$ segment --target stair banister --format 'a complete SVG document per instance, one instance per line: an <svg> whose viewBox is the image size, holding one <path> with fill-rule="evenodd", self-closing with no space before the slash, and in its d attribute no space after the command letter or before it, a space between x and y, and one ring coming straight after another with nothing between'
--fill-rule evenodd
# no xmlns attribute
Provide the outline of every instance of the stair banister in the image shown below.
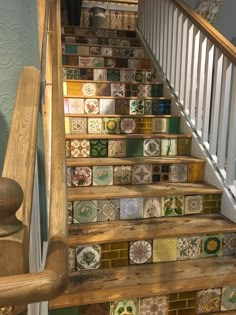
<svg viewBox="0 0 236 315"><path fill-rule="evenodd" d="M43 272L28 273L28 249L30 226L34 171L37 143L37 127L39 104L40 78L40 72L36 69L32 67L27 67L23 69L18 90L6 155L2 176L16 180L20 185L24 194L23 202L17 214L17 218L21 220L24 228L20 231L21 235L16 235L16 242L20 244L19 249L23 255L18 255L12 263L15 268L20 267L14 272L9 272L7 275L1 274L0 281L0 307L22 305L42 301L47 301L55 297L64 291L67 285L68 278L67 233L66 193L65 178L65 159L64 128L62 88L60 29L60 1L56 0L50 0L50 9L51 28L50 33L52 54L50 63L52 71L52 114L51 147L50 154L51 158L50 163L50 175L49 222L48 248L45 267ZM18 311L16 306L14 312Z"/></svg>

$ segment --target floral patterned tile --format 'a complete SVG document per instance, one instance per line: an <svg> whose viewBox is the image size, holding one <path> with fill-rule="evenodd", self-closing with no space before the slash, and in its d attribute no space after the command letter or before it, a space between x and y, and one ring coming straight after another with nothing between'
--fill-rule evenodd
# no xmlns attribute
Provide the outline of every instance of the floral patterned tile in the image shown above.
<svg viewBox="0 0 236 315"><path fill-rule="evenodd" d="M110 314L113 315L139 315L139 299L135 298L136 299L129 300L117 301L111 302L110 310Z"/></svg>
<svg viewBox="0 0 236 315"><path fill-rule="evenodd" d="M101 134L103 131L103 127L102 118L88 118L88 133L91 134Z"/></svg>
<svg viewBox="0 0 236 315"><path fill-rule="evenodd" d="M209 236L205 236L202 241L202 255L206 257L213 256L221 256L222 254L222 237L219 235L207 235Z"/></svg>
<svg viewBox="0 0 236 315"><path fill-rule="evenodd" d="M141 298L140 303L140 311L139 315L168 315L169 309L169 297L167 296L153 296L155 297Z"/></svg>
<svg viewBox="0 0 236 315"><path fill-rule="evenodd" d="M167 131L167 119L165 118L153 118L152 121L152 132L155 133L167 133L168 129Z"/></svg>
<svg viewBox="0 0 236 315"><path fill-rule="evenodd" d="M91 58L91 67L104 67L104 58L102 57L93 57L95 58Z"/></svg>
<svg viewBox="0 0 236 315"><path fill-rule="evenodd" d="M69 272L74 272L75 270L75 249L73 248L68 248L68 256L69 268Z"/></svg>
<svg viewBox="0 0 236 315"><path fill-rule="evenodd" d="M101 55L105 56L110 57L113 55L113 51L112 48L108 47L102 47L101 50Z"/></svg>
<svg viewBox="0 0 236 315"><path fill-rule="evenodd" d="M127 70L120 70L120 81L127 82L133 82L135 77L135 71Z"/></svg>
<svg viewBox="0 0 236 315"><path fill-rule="evenodd" d="M121 121L120 125L121 131L122 133L129 134L134 133L136 130L136 121L137 123L136 119L132 118L122 118Z"/></svg>
<svg viewBox="0 0 236 315"><path fill-rule="evenodd" d="M125 95L125 86L124 84L116 83L111 83L111 96L122 97L126 96Z"/></svg>
<svg viewBox="0 0 236 315"><path fill-rule="evenodd" d="M187 237L181 237L183 238L178 238L177 241L177 259L180 260L184 260L189 258L189 238Z"/></svg>
<svg viewBox="0 0 236 315"><path fill-rule="evenodd" d="M72 177L72 184L74 187L83 186L90 186L92 182L92 169L89 167L74 167Z"/></svg>
<svg viewBox="0 0 236 315"><path fill-rule="evenodd" d="M175 139L162 139L161 142L161 156L170 156L177 155L177 140Z"/></svg>
<svg viewBox="0 0 236 315"><path fill-rule="evenodd" d="M193 237L189 237L189 258L192 259L199 258L201 255L202 242L202 238L199 236L191 236Z"/></svg>
<svg viewBox="0 0 236 315"><path fill-rule="evenodd" d="M223 287L222 290L221 308L221 311L235 310L236 308L236 287L234 286L230 287ZM233 313L231 314L233 315Z"/></svg>
<svg viewBox="0 0 236 315"><path fill-rule="evenodd" d="M100 114L115 114L115 99L100 99Z"/></svg>
<svg viewBox="0 0 236 315"><path fill-rule="evenodd" d="M125 157L126 155L126 140L109 140L108 145L108 157Z"/></svg>
<svg viewBox="0 0 236 315"><path fill-rule="evenodd" d="M130 114L133 115L140 114L144 114L144 101L142 100L130 100Z"/></svg>
<svg viewBox="0 0 236 315"><path fill-rule="evenodd" d="M153 263L158 262L171 261L175 261L177 258L177 239L175 238L172 238L168 239L157 239L153 240Z"/></svg>
<svg viewBox="0 0 236 315"><path fill-rule="evenodd" d="M144 142L143 151L143 155L146 156L160 156L161 150L161 143L160 139L145 139Z"/></svg>
<svg viewBox="0 0 236 315"><path fill-rule="evenodd" d="M119 118L104 118L105 128L105 133L112 134L119 134L120 132L119 124L120 120Z"/></svg>
<svg viewBox="0 0 236 315"><path fill-rule="evenodd" d="M133 241L129 243L129 264L140 264L151 263L152 261L152 241L150 240L139 240L137 241Z"/></svg>
<svg viewBox="0 0 236 315"><path fill-rule="evenodd" d="M101 55L101 47L97 46L90 46L89 51L89 55Z"/></svg>
<svg viewBox="0 0 236 315"><path fill-rule="evenodd" d="M145 73L142 71L136 71L135 74L135 81L141 83L145 81Z"/></svg>
<svg viewBox="0 0 236 315"><path fill-rule="evenodd" d="M78 308L78 312L80 312L75 314L89 315L110 315L110 303L101 303L99 304L94 304L79 306Z"/></svg>
<svg viewBox="0 0 236 315"><path fill-rule="evenodd" d="M221 301L221 288L213 288L215 289L210 289L202 290L197 292L196 303L196 314L202 314L209 313L213 312L220 311Z"/></svg>
<svg viewBox="0 0 236 315"><path fill-rule="evenodd" d="M187 175L188 169L187 164L174 164L170 165L170 181L173 182L187 182Z"/></svg>
<svg viewBox="0 0 236 315"><path fill-rule="evenodd" d="M107 70L101 69L93 69L93 80L96 81L96 80L101 81L106 81L107 79Z"/></svg>
<svg viewBox="0 0 236 315"><path fill-rule="evenodd" d="M120 219L123 220L135 219L139 219L143 217L143 198L122 198L124 199L120 199Z"/></svg>
<svg viewBox="0 0 236 315"><path fill-rule="evenodd" d="M108 200L98 200L97 205L97 220L100 221L110 221L119 220L120 212L120 203L119 199L112 199Z"/></svg>
<svg viewBox="0 0 236 315"><path fill-rule="evenodd" d="M167 197L163 197L163 204L162 206L163 216L182 216L184 213L184 197L182 196L169 196Z"/></svg>
<svg viewBox="0 0 236 315"><path fill-rule="evenodd" d="M102 186L113 185L113 167L111 166L94 166L93 169L93 185L96 186Z"/></svg>
<svg viewBox="0 0 236 315"><path fill-rule="evenodd" d="M68 224L72 224L73 222L73 211L72 202L67 202L67 206L68 218Z"/></svg>
<svg viewBox="0 0 236 315"><path fill-rule="evenodd" d="M67 167L66 171L66 175L67 179L66 178L67 182L67 187L72 187L72 168L71 167Z"/></svg>
<svg viewBox="0 0 236 315"><path fill-rule="evenodd" d="M96 95L96 84L94 83L83 83L82 88L82 90L83 96L87 97L91 97Z"/></svg>
<svg viewBox="0 0 236 315"><path fill-rule="evenodd" d="M185 196L185 204L184 208L185 210L185 214L195 214L202 213L203 207L203 197L200 195L194 195L192 196Z"/></svg>
<svg viewBox="0 0 236 315"><path fill-rule="evenodd" d="M88 270L92 269L96 269L100 268L101 264L101 246L99 245L93 245L89 246L82 246L76 247L76 266L77 270L82 270L84 269Z"/></svg>
<svg viewBox="0 0 236 315"><path fill-rule="evenodd" d="M85 113L90 114L99 114L99 103L98 99L86 99L84 103L84 107Z"/></svg>
<svg viewBox="0 0 236 315"><path fill-rule="evenodd" d="M76 223L81 223L96 222L97 220L97 201L95 200L90 200L86 201L75 201L73 205L74 214L73 217L73 222Z"/></svg>
<svg viewBox="0 0 236 315"><path fill-rule="evenodd" d="M137 96L140 97L151 97L151 85L141 85L143 84L137 86Z"/></svg>
<svg viewBox="0 0 236 315"><path fill-rule="evenodd" d="M153 197L148 198L145 198L144 201L143 212L143 216L144 218L148 218L161 217L162 213L162 197Z"/></svg>
<svg viewBox="0 0 236 315"><path fill-rule="evenodd" d="M82 134L87 132L87 122L86 118L84 118L70 117L69 120L70 129L70 133L75 134Z"/></svg>
<svg viewBox="0 0 236 315"><path fill-rule="evenodd" d="M70 158L71 156L71 141L70 140L66 140L66 158Z"/></svg>
<svg viewBox="0 0 236 315"><path fill-rule="evenodd" d="M90 156L91 158L106 157L108 156L108 140L106 139L92 139L94 140L90 140Z"/></svg>
<svg viewBox="0 0 236 315"><path fill-rule="evenodd" d="M90 144L88 140L80 140L74 139L76 140L71 140L71 156L72 158L85 157L89 157L90 153Z"/></svg>
<svg viewBox="0 0 236 315"><path fill-rule="evenodd" d="M152 182L152 166L150 165L134 165L132 169L132 184L148 184Z"/></svg>
<svg viewBox="0 0 236 315"><path fill-rule="evenodd" d="M122 185L131 184L132 178L132 167L127 165L125 166L114 166L114 184L117 185Z"/></svg>
<svg viewBox="0 0 236 315"><path fill-rule="evenodd" d="M114 69L108 69L107 72L107 80L110 81L120 81L120 70Z"/></svg>
<svg viewBox="0 0 236 315"><path fill-rule="evenodd" d="M224 234L223 243L223 255L226 256L236 255L236 233L226 233Z"/></svg>

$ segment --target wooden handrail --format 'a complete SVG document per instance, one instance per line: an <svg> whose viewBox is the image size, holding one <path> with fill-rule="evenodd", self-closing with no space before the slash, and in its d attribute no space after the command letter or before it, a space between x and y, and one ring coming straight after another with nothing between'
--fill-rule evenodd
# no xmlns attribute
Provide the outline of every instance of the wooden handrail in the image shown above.
<svg viewBox="0 0 236 315"><path fill-rule="evenodd" d="M67 215L65 169L65 145L63 139L65 139L64 128L63 102L62 79L61 51L60 8L60 0L50 0L50 9L52 48L52 62L50 66L52 67L52 128L51 169L49 213L49 241L45 267L45 271L33 273L18 274L0 277L0 306L27 304L40 301L46 301L55 297L64 291L68 282L68 259L67 236ZM34 127L37 120L37 116L39 101L39 71L31 67L23 69L23 74L27 75L27 92L29 88L35 101L34 103L27 98L24 99L24 103L30 104L29 108L23 104L20 109L13 113L12 128L16 133L10 134L9 141L12 145L13 151L6 156L6 165L4 165L4 176L14 178L20 183L24 193L24 200L19 212L18 218L23 222L25 229L21 234L29 235L29 228L27 224L30 222L30 214L25 212L30 203L27 199L26 195L27 187L30 191L28 182L31 182L29 171L29 162L35 158L30 155L36 154L36 144L32 143L32 136L33 130L28 130L27 137L23 133L25 127L24 123L33 120ZM27 179L25 187L20 179L20 173ZM20 85L19 94L25 93L25 85ZM27 141L30 151L30 152L25 149L24 145ZM35 117L29 118L32 111L35 113ZM15 135L18 135L20 141L15 139ZM20 167L16 160L16 159L20 162ZM15 256L16 262L19 257ZM28 77L30 71L31 76ZM30 109L34 106L34 110Z"/></svg>
<svg viewBox="0 0 236 315"><path fill-rule="evenodd" d="M195 11L191 8L182 0L171 0L174 4L182 12L191 20L193 24L197 26L199 30L207 36L211 41L232 63L236 65L236 47L230 42L218 31L208 22Z"/></svg>

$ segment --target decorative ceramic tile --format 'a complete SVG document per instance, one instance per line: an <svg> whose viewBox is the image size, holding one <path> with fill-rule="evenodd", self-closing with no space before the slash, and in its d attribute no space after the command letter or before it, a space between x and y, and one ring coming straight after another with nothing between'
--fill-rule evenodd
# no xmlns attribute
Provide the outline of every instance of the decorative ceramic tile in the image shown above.
<svg viewBox="0 0 236 315"><path fill-rule="evenodd" d="M189 237L189 258L192 259L199 258L201 254L202 240L203 239L199 236L192 236L194 237Z"/></svg>
<svg viewBox="0 0 236 315"><path fill-rule="evenodd" d="M135 51L134 53L135 49L131 48L127 48L125 49L124 50L124 56L129 57L134 57Z"/></svg>
<svg viewBox="0 0 236 315"><path fill-rule="evenodd" d="M115 114L115 99L100 99L100 114Z"/></svg>
<svg viewBox="0 0 236 315"><path fill-rule="evenodd" d="M83 186L89 186L91 185L92 175L92 169L89 167L75 167L73 171L72 178L72 183L74 187Z"/></svg>
<svg viewBox="0 0 236 315"><path fill-rule="evenodd" d="M93 169L93 185L96 186L102 186L113 185L113 167L111 166L94 166Z"/></svg>
<svg viewBox="0 0 236 315"><path fill-rule="evenodd" d="M122 133L130 134L135 132L136 128L136 120L132 118L122 118L121 121L121 126L120 124L121 130Z"/></svg>
<svg viewBox="0 0 236 315"><path fill-rule="evenodd" d="M223 255L226 256L236 255L236 233L226 233L224 234L223 243Z"/></svg>
<svg viewBox="0 0 236 315"><path fill-rule="evenodd" d="M152 179L153 183L163 182L165 181L169 181L169 164L157 164L152 166Z"/></svg>
<svg viewBox="0 0 236 315"><path fill-rule="evenodd" d="M129 47L130 45L129 40L124 39L120 41L120 46L123 47Z"/></svg>
<svg viewBox="0 0 236 315"><path fill-rule="evenodd" d="M201 195L195 195L191 196L185 196L185 214L195 214L202 213L203 207L203 199Z"/></svg>
<svg viewBox="0 0 236 315"><path fill-rule="evenodd" d="M182 216L184 213L184 197L182 196L169 196L163 198L163 216Z"/></svg>
<svg viewBox="0 0 236 315"><path fill-rule="evenodd" d="M167 239L157 239L153 240L153 262L154 262L175 261L177 258L177 240L174 238L171 238Z"/></svg>
<svg viewBox="0 0 236 315"><path fill-rule="evenodd" d="M103 131L103 126L102 119L100 118L88 118L88 133L93 134L101 134Z"/></svg>
<svg viewBox="0 0 236 315"><path fill-rule="evenodd" d="M130 100L130 114L135 114L133 115L140 114L144 114L144 101L142 100Z"/></svg>
<svg viewBox="0 0 236 315"><path fill-rule="evenodd" d="M144 218L148 218L161 217L162 209L162 197L155 197L151 198L145 198L144 201L143 212L143 216Z"/></svg>
<svg viewBox="0 0 236 315"><path fill-rule="evenodd" d="M90 156L91 158L106 157L108 156L108 140L104 139L92 139L94 140L90 140Z"/></svg>
<svg viewBox="0 0 236 315"><path fill-rule="evenodd" d="M102 81L106 81L107 79L107 70L101 69L93 69L93 80L96 81L94 80Z"/></svg>
<svg viewBox="0 0 236 315"><path fill-rule="evenodd" d="M129 115L129 100L127 99L116 99L115 102L115 112L116 114L125 115Z"/></svg>
<svg viewBox="0 0 236 315"><path fill-rule="evenodd" d="M82 67L92 67L92 62L90 61L92 61L90 57L83 57L79 56L79 66Z"/></svg>
<svg viewBox="0 0 236 315"><path fill-rule="evenodd" d="M100 268L101 262L101 246L99 245L94 245L92 246L82 246L76 247L76 264L77 270L85 269L88 270L92 269L96 269Z"/></svg>
<svg viewBox="0 0 236 315"><path fill-rule="evenodd" d="M134 49L134 57L137 58L144 58L145 57L144 50L139 48L135 48L137 49Z"/></svg>
<svg viewBox="0 0 236 315"><path fill-rule="evenodd" d="M101 47L101 55L109 57L113 56L112 55L112 51L113 53L112 48L108 47Z"/></svg>
<svg viewBox="0 0 236 315"><path fill-rule="evenodd" d="M85 46L79 45L78 48L78 54L81 55L87 56L90 55L90 47L89 46Z"/></svg>
<svg viewBox="0 0 236 315"><path fill-rule="evenodd" d="M110 315L110 303L101 303L99 304L94 304L79 306L78 308L78 312L75 314L90 315Z"/></svg>
<svg viewBox="0 0 236 315"><path fill-rule="evenodd" d="M127 82L133 82L135 79L135 71L127 70L120 70L120 81Z"/></svg>
<svg viewBox="0 0 236 315"><path fill-rule="evenodd" d="M89 200L87 201L78 201L74 202L73 208L74 210L74 214L73 219L74 223L81 223L96 222L97 220L97 201L95 200Z"/></svg>
<svg viewBox="0 0 236 315"><path fill-rule="evenodd" d="M124 84L112 83L111 84L111 96L122 97L126 96L125 95L125 86Z"/></svg>
<svg viewBox="0 0 236 315"><path fill-rule="evenodd" d="M131 184L132 174L132 167L127 165L125 166L114 166L114 184L117 185L122 185Z"/></svg>
<svg viewBox="0 0 236 315"><path fill-rule="evenodd" d="M163 86L160 84L153 84L150 86L151 90L151 95L149 96L154 97L159 97L163 96Z"/></svg>
<svg viewBox="0 0 236 315"><path fill-rule="evenodd" d="M177 140L175 139L161 139L161 156L170 156L177 155Z"/></svg>
<svg viewBox="0 0 236 315"><path fill-rule="evenodd" d="M221 288L213 288L215 289L210 289L202 290L197 292L196 303L196 314L199 314L215 312L220 310L221 302Z"/></svg>
<svg viewBox="0 0 236 315"><path fill-rule="evenodd" d="M140 311L139 315L168 315L169 307L169 300L168 296L156 296L152 297L144 298L140 299Z"/></svg>
<svg viewBox="0 0 236 315"><path fill-rule="evenodd" d="M132 299L128 300L118 301L111 302L110 310L110 314L113 315L139 315L139 299Z"/></svg>
<svg viewBox="0 0 236 315"><path fill-rule="evenodd" d="M135 81L140 83L145 81L145 75L143 71L136 71L135 74Z"/></svg>
<svg viewBox="0 0 236 315"><path fill-rule="evenodd" d="M138 59L128 59L128 68L133 69L140 69L141 67L141 61Z"/></svg>
<svg viewBox="0 0 236 315"><path fill-rule="evenodd" d="M118 118L104 118L105 128L105 133L112 134L119 134L120 132L119 125L120 119Z"/></svg>
<svg viewBox="0 0 236 315"><path fill-rule="evenodd" d="M170 165L170 181L173 182L187 182L187 175L188 169L187 164L174 164Z"/></svg>
<svg viewBox="0 0 236 315"><path fill-rule="evenodd" d="M119 38L113 38L109 39L109 46L119 46L121 41Z"/></svg>
<svg viewBox="0 0 236 315"><path fill-rule="evenodd" d="M156 78L156 74L155 71L151 70L147 70L149 71L145 71L145 82L149 82L150 83L155 82Z"/></svg>
<svg viewBox="0 0 236 315"><path fill-rule="evenodd" d="M92 55L101 55L101 47L97 46L90 46L89 50L89 54Z"/></svg>
<svg viewBox="0 0 236 315"><path fill-rule="evenodd" d="M70 133L75 134L79 134L88 132L87 131L87 123L86 118L79 118L71 117L69 118L70 128Z"/></svg>
<svg viewBox="0 0 236 315"><path fill-rule="evenodd" d="M84 83L82 89L83 95L87 97L95 96L96 94L96 84L92 83Z"/></svg>
<svg viewBox="0 0 236 315"><path fill-rule="evenodd" d="M133 138L135 139L126 139L126 156L129 157L142 157L143 155L143 139Z"/></svg>
<svg viewBox="0 0 236 315"><path fill-rule="evenodd" d="M137 96L140 97L151 97L151 85L138 85L137 88Z"/></svg>
<svg viewBox="0 0 236 315"><path fill-rule="evenodd" d="M100 221L110 221L119 220L120 207L120 203L119 199L113 199L109 200L98 200L97 205L97 220Z"/></svg>
<svg viewBox="0 0 236 315"><path fill-rule="evenodd" d="M165 118L153 118L152 121L152 132L155 133L167 133L167 119Z"/></svg>
<svg viewBox="0 0 236 315"><path fill-rule="evenodd" d="M105 67L112 68L116 67L116 59L112 58L105 58Z"/></svg>
<svg viewBox="0 0 236 315"><path fill-rule="evenodd" d="M109 83L97 82L96 85L97 86L96 90L97 96L101 96L102 97L107 96L111 96L111 88Z"/></svg>
<svg viewBox="0 0 236 315"><path fill-rule="evenodd" d="M135 219L139 219L143 217L143 198L123 198L125 199L120 199L120 219L122 220Z"/></svg>
<svg viewBox="0 0 236 315"><path fill-rule="evenodd" d="M152 165L134 165L132 168L132 184L148 184L152 182Z"/></svg>
<svg viewBox="0 0 236 315"><path fill-rule="evenodd" d="M74 70L74 79L81 80L93 80L93 70L91 69L86 69L81 68L75 72ZM78 73L79 71L79 75Z"/></svg>
<svg viewBox="0 0 236 315"><path fill-rule="evenodd" d="M189 258L189 241L188 237L181 237L183 238L178 238L177 241L177 259L182 260L184 260Z"/></svg>
<svg viewBox="0 0 236 315"><path fill-rule="evenodd" d="M202 252L203 256L221 256L222 254L222 237L219 235L210 235L204 237L202 243Z"/></svg>
<svg viewBox="0 0 236 315"><path fill-rule="evenodd" d="M152 101L150 100L144 100L144 114L147 115L152 115Z"/></svg>
<svg viewBox="0 0 236 315"><path fill-rule="evenodd" d="M78 57L76 56L69 55L65 56L66 58L66 62L62 64L65 64L71 66L77 66L79 61Z"/></svg>
<svg viewBox="0 0 236 315"><path fill-rule="evenodd" d="M72 185L72 168L68 167L66 170L67 183L67 187L71 187Z"/></svg>
<svg viewBox="0 0 236 315"><path fill-rule="evenodd" d="M74 272L75 270L75 249L73 248L68 248L68 258L69 268L69 272Z"/></svg>
<svg viewBox="0 0 236 315"><path fill-rule="evenodd" d="M234 310L236 309L236 287L234 286L232 287L223 287L222 290L221 308L221 311Z"/></svg>
<svg viewBox="0 0 236 315"><path fill-rule="evenodd" d="M72 158L85 157L89 157L90 153L90 144L88 140L80 140L74 139L76 140L71 140L71 156Z"/></svg>
<svg viewBox="0 0 236 315"><path fill-rule="evenodd" d="M110 81L120 81L120 70L114 69L108 69L107 72L107 80Z"/></svg>
<svg viewBox="0 0 236 315"><path fill-rule="evenodd" d="M74 78L74 71L73 70L75 69L71 68L67 68L66 70L65 68L64 77L65 75L64 79L69 80L73 80Z"/></svg>
<svg viewBox="0 0 236 315"><path fill-rule="evenodd" d="M134 241L130 242L129 253L129 264L138 264L151 263L152 261L152 241L148 240L137 240L139 241Z"/></svg>
<svg viewBox="0 0 236 315"><path fill-rule="evenodd" d="M90 114L98 114L99 112L99 103L98 99L86 99L84 103L84 107L85 113Z"/></svg>
<svg viewBox="0 0 236 315"><path fill-rule="evenodd" d="M64 112L65 114L69 113L69 99L68 98L64 98Z"/></svg>
<svg viewBox="0 0 236 315"><path fill-rule="evenodd" d="M152 113L155 115L170 115L171 113L171 100L167 99L160 99L162 100L157 100L153 101L152 106Z"/></svg>
<svg viewBox="0 0 236 315"><path fill-rule="evenodd" d="M160 146L161 142L160 139L146 139L144 140L143 151L143 155L146 156L160 156L160 152L161 152Z"/></svg>
<svg viewBox="0 0 236 315"><path fill-rule="evenodd" d="M104 58L100 57L93 57L95 58L91 58L91 63L92 65L90 66L95 67L104 67Z"/></svg>
<svg viewBox="0 0 236 315"><path fill-rule="evenodd" d="M67 206L68 218L68 224L72 224L73 222L73 211L72 202L67 202Z"/></svg>
<svg viewBox="0 0 236 315"><path fill-rule="evenodd" d="M108 145L108 157L125 157L126 155L126 140L109 140Z"/></svg>
<svg viewBox="0 0 236 315"><path fill-rule="evenodd" d="M123 49L119 47L115 47L113 48L112 49L112 54L115 58L116 57L124 56L124 49Z"/></svg>
<svg viewBox="0 0 236 315"><path fill-rule="evenodd" d="M70 140L66 140L66 157L69 158L71 157L71 144Z"/></svg>

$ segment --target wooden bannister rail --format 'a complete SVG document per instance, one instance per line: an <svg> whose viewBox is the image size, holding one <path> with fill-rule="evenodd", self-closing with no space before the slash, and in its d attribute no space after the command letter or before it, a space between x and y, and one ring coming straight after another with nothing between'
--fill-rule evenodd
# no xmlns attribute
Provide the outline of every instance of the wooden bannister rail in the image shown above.
<svg viewBox="0 0 236 315"><path fill-rule="evenodd" d="M50 0L50 24L51 28L50 32L52 55L51 61L49 66L52 68L52 100L51 157L50 176L49 225L48 249L44 271L35 273L23 273L28 271L27 264L23 264L25 271L18 269L14 272L9 271L8 275L0 277L0 307L27 304L35 302L44 301L54 298L65 290L68 280L68 264L66 199L64 125L62 79L61 53L60 4L60 0ZM22 245L26 238L26 244L28 244L28 237L30 228L30 211L31 201L29 195L32 197L32 188L34 169L33 169L36 151L36 141L34 144L34 135L37 130L37 126L39 99L39 90L40 84L39 71L31 67L28 67L23 70L24 81L21 77L16 104L16 108L13 117L8 150L5 162L3 176L15 179L21 186L24 192L24 199L21 207L17 214L18 218L22 221L24 227L20 235L16 233L11 236ZM24 255L23 263L28 262L28 248L20 246L21 254ZM14 253L14 261L16 267L21 259L20 253ZM19 98L21 94L25 97L20 101L21 105L18 109ZM8 250L5 258L9 261ZM31 95L25 95L26 89ZM2 241L0 237L0 245Z"/></svg>
<svg viewBox="0 0 236 315"><path fill-rule="evenodd" d="M219 32L208 22L195 11L187 5L184 1L180 0L171 0L179 10L185 14L192 22L194 24L198 27L201 32L205 34L206 37L210 39L213 44L226 56L229 58L234 65L236 65L236 47L231 43Z"/></svg>

